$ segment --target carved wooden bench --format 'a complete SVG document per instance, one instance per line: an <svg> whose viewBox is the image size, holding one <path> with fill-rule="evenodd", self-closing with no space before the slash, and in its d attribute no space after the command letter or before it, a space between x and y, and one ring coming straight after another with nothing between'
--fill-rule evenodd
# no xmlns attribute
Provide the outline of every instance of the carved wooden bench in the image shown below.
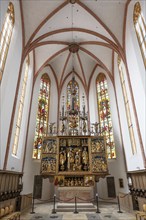
<svg viewBox="0 0 146 220"><path fill-rule="evenodd" d="M20 218L20 214L22 213L18 212L15 212L14 209L13 205L11 205L1 208L0 209L0 219L3 220L19 220Z"/></svg>
<svg viewBox="0 0 146 220"><path fill-rule="evenodd" d="M137 211L136 214L136 220L146 220L146 212L141 211Z"/></svg>

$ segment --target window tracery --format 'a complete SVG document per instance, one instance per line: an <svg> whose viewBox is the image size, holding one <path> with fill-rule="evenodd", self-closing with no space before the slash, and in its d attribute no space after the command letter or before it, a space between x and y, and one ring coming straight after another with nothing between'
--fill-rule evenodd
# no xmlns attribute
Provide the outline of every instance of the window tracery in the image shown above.
<svg viewBox="0 0 146 220"><path fill-rule="evenodd" d="M135 135L134 134L133 125L131 116L131 112L129 103L129 99L128 98L126 85L125 81L124 70L122 61L120 57L118 57L118 66L119 70L120 78L122 89L125 106L127 119L127 120L129 131L130 139L131 141L132 153L135 154L137 150L136 149Z"/></svg>
<svg viewBox="0 0 146 220"><path fill-rule="evenodd" d="M28 77L29 65L29 56L26 61L25 67L25 71L22 85L22 89L20 98L18 112L16 124L15 136L14 137L14 142L12 150L12 154L16 156L17 156L18 150L18 145L20 133L21 127L22 117L24 105L25 97L27 82Z"/></svg>
<svg viewBox="0 0 146 220"><path fill-rule="evenodd" d="M74 90L74 92L76 97L75 102L75 106L73 107L77 110L79 110L80 106L79 105L79 87L78 83L74 80L75 81L72 80L68 83L67 88L67 110L71 110L72 105L71 101L72 91L73 86L72 83L74 83L75 92Z"/></svg>
<svg viewBox="0 0 146 220"><path fill-rule="evenodd" d="M134 7L134 11L133 16L134 25L135 29L139 44L141 51L145 66L146 66L146 22L145 22L141 8L141 6L139 2L137 2Z"/></svg>
<svg viewBox="0 0 146 220"><path fill-rule="evenodd" d="M36 159L40 159L41 153L42 142L42 138L46 136L47 135L48 127L48 119L49 109L50 91L50 80L47 74L43 74L41 78L39 95L38 102L38 108L36 122L36 126L34 142L33 151L33 158Z"/></svg>
<svg viewBox="0 0 146 220"><path fill-rule="evenodd" d="M110 106L110 102L108 92L108 88L106 76L102 73L100 73L97 78L97 83L96 81L97 89L97 96L98 110L100 126L101 135L104 135L106 139L108 160L109 159L116 158L115 146L113 132L112 122L111 117Z"/></svg>
<svg viewBox="0 0 146 220"><path fill-rule="evenodd" d="M5 65L8 52L11 39L13 29L14 25L15 18L14 13L14 7L12 3L10 2L8 6L7 12L6 14L5 21L3 26L2 31L0 34L0 79L1 81Z"/></svg>

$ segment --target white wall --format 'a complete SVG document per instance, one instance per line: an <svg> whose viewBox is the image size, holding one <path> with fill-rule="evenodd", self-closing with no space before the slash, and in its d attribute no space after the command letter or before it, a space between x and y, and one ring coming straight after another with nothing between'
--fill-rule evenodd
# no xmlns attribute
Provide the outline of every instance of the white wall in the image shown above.
<svg viewBox="0 0 146 220"><path fill-rule="evenodd" d="M118 67L116 67L117 63L117 58L115 58L115 79L116 89L118 100L118 104L120 111L120 116L122 131L123 141L124 145L125 153L127 164L127 170L130 171L134 170L143 169L144 168L143 164L142 155L139 142L136 126L133 109L131 99L130 93L128 88L128 84L126 76L125 77L125 83L127 90L127 94L129 102L131 116L132 124L133 122L133 127L135 138L136 143L137 153L133 154L132 151L132 146L131 144L129 131L128 127L126 114L125 105L123 97L120 79L119 74Z"/></svg>
<svg viewBox="0 0 146 220"><path fill-rule="evenodd" d="M116 147L116 159L108 159L108 164L109 174L110 176L114 176L115 182L116 194L118 195L119 192L127 193L128 191L127 181L126 172L126 168L124 160L124 156L122 143L118 118L118 115L116 103L114 89L110 79L109 78L107 74L102 68L98 67L95 72L92 79L91 84L89 96L90 115L90 119L93 124L93 122L97 122L99 121L98 116L97 98L96 91L96 79L99 73L103 73L106 75L108 84L108 89L110 101L111 113L113 128L115 145ZM97 184L97 191L100 197L106 199L108 199L107 185L106 178L102 179L101 177L99 181ZM122 178L124 183L124 188L120 188L119 183L119 178Z"/></svg>
<svg viewBox="0 0 146 220"><path fill-rule="evenodd" d="M32 193L33 189L33 185L34 175L39 175L40 173L40 160L38 160L32 159L33 148L34 136L35 134L36 120L38 105L38 97L39 93L40 83L41 76L45 73L47 73L49 77L51 82L50 99L49 119L49 122L57 122L58 98L57 87L55 81L55 79L50 68L46 66L42 71L37 78L34 87L32 103L30 119L29 124L29 128L27 141L27 145L25 162L23 180L24 185L23 186L23 194ZM43 196L45 200L46 196L46 195L50 196L50 188L48 184L47 186L48 180L49 179L47 179L43 181ZM46 194L44 193L45 191L46 189Z"/></svg>
<svg viewBox="0 0 146 220"><path fill-rule="evenodd" d="M15 1L13 0L10 2L12 2L14 6L15 18L15 22L9 49L3 74L1 85L1 120L0 118L1 124L1 134L0 155L1 155L0 162L0 169L3 169L4 160L5 156L8 135L13 106L16 89L21 59L22 49L22 32L21 21L20 10L19 1ZM1 17L0 15L1 20L1 24L3 24L9 1L2 1L0 2L1 10Z"/></svg>
<svg viewBox="0 0 146 220"><path fill-rule="evenodd" d="M20 132L18 145L18 149L17 156L12 155L12 148L14 143L14 139L16 127L16 121L17 121L19 105L22 91L22 86L24 77L25 69L25 62L24 62L22 71L22 75L21 79L20 86L17 103L16 107L16 111L14 119L14 125L13 127L11 141L9 154L8 159L7 170L19 171L20 173L22 170L23 160L24 154L25 144L27 128L29 111L30 99L31 98L30 96L32 88L33 72L33 66L32 68L33 63L33 59L32 54L28 57L30 57L30 63L29 67L28 76L26 87L26 92L24 101L24 105L22 115L21 127Z"/></svg>
<svg viewBox="0 0 146 220"><path fill-rule="evenodd" d="M136 105L137 114L143 143L144 147L146 146L146 136L145 138L146 128L145 124L146 116L146 104L145 106L146 100L146 72L145 68L140 49L136 33L133 22L133 12L135 1L131 1L131 2L128 8L127 22L126 31L126 55L127 61L130 77L134 98ZM146 9L145 11L146 5L146 1L142 1L140 0L141 8L146 22ZM145 149L145 154L146 152L146 147Z"/></svg>
<svg viewBox="0 0 146 220"><path fill-rule="evenodd" d="M135 102L139 125L143 143L145 149L146 144L145 133L146 132L145 125L145 116L146 112L145 105L145 69L140 50L136 34L133 23L133 10L135 1L131 1L128 10L127 22L126 31L126 55L129 72L131 84ZM119 75L119 71L117 65L117 56L115 56L115 79L116 91L118 99L118 104L120 111L120 117L122 129L122 133L123 139L128 171L132 171L142 169L144 169L144 166L140 144L134 113L130 91L128 82L127 75L125 75L125 83L127 90L127 92L129 103L135 138L136 143L137 153L133 154L131 144L127 122L126 112L125 111L125 106L122 91ZM146 1L142 1L142 6L144 6L145 2ZM144 7L143 7L143 11L145 12Z"/></svg>
<svg viewBox="0 0 146 220"><path fill-rule="evenodd" d="M90 85L89 96L89 103L90 109L89 107L90 117L90 122L91 124L97 122L99 122L98 115L98 111L97 100L96 85L97 71L98 71L96 68L96 73L93 75L92 80Z"/></svg>

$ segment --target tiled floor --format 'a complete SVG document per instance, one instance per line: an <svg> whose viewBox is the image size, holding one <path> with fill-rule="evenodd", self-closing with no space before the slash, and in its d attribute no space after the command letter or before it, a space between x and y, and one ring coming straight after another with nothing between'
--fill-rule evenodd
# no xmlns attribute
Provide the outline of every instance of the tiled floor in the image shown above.
<svg viewBox="0 0 146 220"><path fill-rule="evenodd" d="M74 212L57 212L56 214L52 214L52 212L53 204L49 204L45 203L46 204L35 204L35 209L34 207L35 214L30 214L31 209L21 215L21 220L49 220L53 219L60 220L136 220L134 212L133 214L125 212L121 213L117 213L118 209L117 205L115 204L99 204L101 214L97 214L94 212L80 212L77 214L72 213Z"/></svg>

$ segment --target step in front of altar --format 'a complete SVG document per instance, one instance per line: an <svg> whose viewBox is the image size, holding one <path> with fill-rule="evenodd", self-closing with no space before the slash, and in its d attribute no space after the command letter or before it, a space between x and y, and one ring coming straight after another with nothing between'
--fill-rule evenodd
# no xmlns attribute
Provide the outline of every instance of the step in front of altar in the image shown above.
<svg viewBox="0 0 146 220"><path fill-rule="evenodd" d="M57 212L74 212L75 210L75 203L57 203ZM90 211L88 212L92 211L91 212L93 211L94 213L96 210L96 206L93 205L93 203L77 203L77 211L80 212L85 212Z"/></svg>

